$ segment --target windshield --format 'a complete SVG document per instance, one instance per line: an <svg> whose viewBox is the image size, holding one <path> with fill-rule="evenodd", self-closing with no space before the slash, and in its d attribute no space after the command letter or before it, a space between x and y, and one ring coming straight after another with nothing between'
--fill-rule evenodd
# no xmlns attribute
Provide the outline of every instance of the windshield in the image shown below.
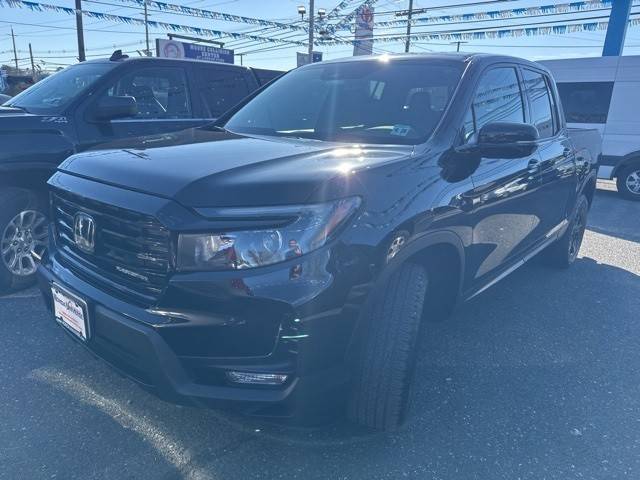
<svg viewBox="0 0 640 480"><path fill-rule="evenodd" d="M76 97L94 83L109 70L113 68L113 64L105 63L90 63L88 64L79 64L69 67L46 78L24 91L9 101L7 105L21 108L31 113L52 114L59 114Z"/></svg>
<svg viewBox="0 0 640 480"><path fill-rule="evenodd" d="M296 137L331 141L361 143L416 144L426 141L437 125L461 76L462 67L458 62L395 60L387 61L377 60L314 65L291 72L272 84L232 116L225 125L228 130L238 133Z"/></svg>

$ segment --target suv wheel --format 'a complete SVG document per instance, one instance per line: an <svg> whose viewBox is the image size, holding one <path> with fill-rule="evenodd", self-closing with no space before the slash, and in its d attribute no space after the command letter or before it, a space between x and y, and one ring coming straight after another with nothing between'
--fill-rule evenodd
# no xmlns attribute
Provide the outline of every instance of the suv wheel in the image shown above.
<svg viewBox="0 0 640 480"><path fill-rule="evenodd" d="M362 425L380 430L393 430L402 424L407 413L411 387L416 359L416 347L428 282L426 269L420 265L407 263L394 272L379 290L374 291L364 310L365 333L355 355L354 366L353 384L348 407L348 414L351 420Z"/></svg>
<svg viewBox="0 0 640 480"><path fill-rule="evenodd" d="M589 205L587 198L582 194L577 202L574 214L563 236L557 240L544 252L547 262L552 266L560 268L569 268L575 261L580 249L586 228Z"/></svg>
<svg viewBox="0 0 640 480"><path fill-rule="evenodd" d="M34 282L37 263L33 253L40 257L46 251L48 227L45 209L35 194L25 190L9 189L0 192L0 204L3 208L0 212L0 294L28 286Z"/></svg>
<svg viewBox="0 0 640 480"><path fill-rule="evenodd" d="M640 201L640 164L635 164L622 169L617 176L616 182L618 191L625 198L632 200Z"/></svg>

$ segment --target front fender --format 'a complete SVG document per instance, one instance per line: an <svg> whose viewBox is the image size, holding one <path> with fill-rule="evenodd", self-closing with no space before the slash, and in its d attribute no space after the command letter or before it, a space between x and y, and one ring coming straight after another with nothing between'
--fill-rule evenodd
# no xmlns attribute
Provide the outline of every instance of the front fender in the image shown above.
<svg viewBox="0 0 640 480"><path fill-rule="evenodd" d="M405 262L410 260L426 250L430 247L441 245L446 245L454 248L458 254L460 280L458 288L458 293L462 292L465 267L465 256L463 243L461 238L454 232L450 230L438 230L425 232L411 237L405 247L400 250L384 267L380 272L376 280L376 284L383 283L385 279L395 271Z"/></svg>
<svg viewBox="0 0 640 480"><path fill-rule="evenodd" d="M59 131L32 132L14 131L2 131L0 135L0 143L4 146L0 151L0 186L17 186L25 188L45 188L46 181L60 163L69 156L73 154L75 149L73 143Z"/></svg>

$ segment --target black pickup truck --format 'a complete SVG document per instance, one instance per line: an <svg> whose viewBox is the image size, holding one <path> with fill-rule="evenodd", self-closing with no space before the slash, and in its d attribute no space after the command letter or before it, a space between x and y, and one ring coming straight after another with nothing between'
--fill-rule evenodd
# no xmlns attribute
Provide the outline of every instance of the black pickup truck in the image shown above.
<svg viewBox="0 0 640 480"><path fill-rule="evenodd" d="M567 131L551 74L538 64L507 56L431 54L367 57L314 64L289 72L208 126L139 140L138 145L73 155L50 180L53 215L49 250L39 269L39 284L52 317L78 342L147 389L168 400L192 404L234 406L249 414L288 417L320 412L329 407L344 408L352 420L371 427L390 430L401 423L408 410L418 337L430 320L443 319L456 303L476 296L541 252L552 266L567 267L576 261L595 189L600 140L597 131Z"/></svg>
<svg viewBox="0 0 640 480"><path fill-rule="evenodd" d="M151 134L166 133L205 124L212 121L261 86L283 72L255 69L218 63L152 58L129 58L116 51L111 59L95 60L72 66L45 79L7 102L0 109L0 201L3 208L0 214L0 294L33 282L36 265L32 252L38 257L45 248L46 232L46 181L61 162L73 153L96 147L105 142Z"/></svg>

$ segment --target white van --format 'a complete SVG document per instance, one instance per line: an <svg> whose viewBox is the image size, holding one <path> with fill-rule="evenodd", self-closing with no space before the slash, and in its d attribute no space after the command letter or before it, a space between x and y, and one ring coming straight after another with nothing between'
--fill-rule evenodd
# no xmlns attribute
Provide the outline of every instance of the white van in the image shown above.
<svg viewBox="0 0 640 480"><path fill-rule="evenodd" d="M616 180L619 193L627 198L640 201L640 56L581 58L541 61L552 73L556 81L567 123L571 127L583 127L597 128L601 133L603 139L601 160L598 174L599 178Z"/></svg>

